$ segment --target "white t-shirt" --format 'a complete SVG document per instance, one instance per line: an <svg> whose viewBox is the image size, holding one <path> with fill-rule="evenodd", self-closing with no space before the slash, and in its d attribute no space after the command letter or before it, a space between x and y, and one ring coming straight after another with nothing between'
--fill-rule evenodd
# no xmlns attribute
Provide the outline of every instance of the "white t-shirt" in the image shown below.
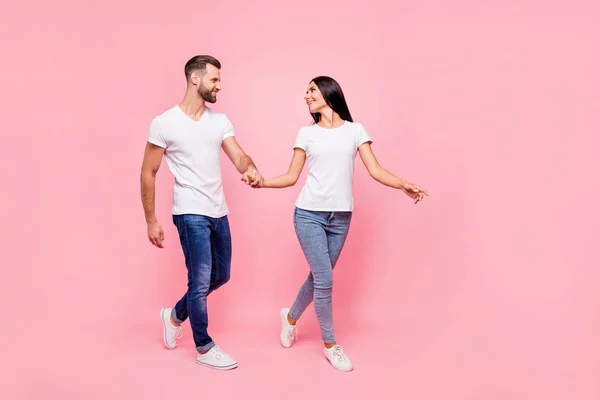
<svg viewBox="0 0 600 400"><path fill-rule="evenodd" d="M366 142L373 142L361 123L346 122L338 128L330 129L322 128L316 124L300 128L294 147L305 150L308 163L308 173L306 182L295 204L298 208L315 211L352 211L354 203L352 188L354 169L354 161L358 147Z"/></svg>
<svg viewBox="0 0 600 400"><path fill-rule="evenodd" d="M234 135L233 126L225 114L215 112L207 107L199 121L195 121L185 114L179 106L175 106L152 120L149 130L148 142L166 149L165 158L169 168L175 178L172 212L174 215L189 214L196 214L216 218L221 218L229 213L222 186L220 159L221 146L224 139Z"/></svg>

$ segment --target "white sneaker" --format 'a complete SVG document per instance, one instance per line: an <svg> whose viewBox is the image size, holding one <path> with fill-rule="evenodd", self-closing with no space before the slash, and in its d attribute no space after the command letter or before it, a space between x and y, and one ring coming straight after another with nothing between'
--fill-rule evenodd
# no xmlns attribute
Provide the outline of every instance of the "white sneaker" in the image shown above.
<svg viewBox="0 0 600 400"><path fill-rule="evenodd" d="M337 345L329 349L325 348L324 351L326 357L330 362L333 367L341 371L346 372L353 370L353 366L348 357L344 352L341 346Z"/></svg>
<svg viewBox="0 0 600 400"><path fill-rule="evenodd" d="M161 318L163 326L163 339L165 344L167 348L172 349L176 349L176 341L181 338L183 334L181 326L176 326L172 324L171 319L171 315L172 309L167 308L161 310Z"/></svg>
<svg viewBox="0 0 600 400"><path fill-rule="evenodd" d="M291 347L294 341L298 336L298 331L296 325L291 325L288 321L287 317L289 313L289 308L282 308L280 312L281 321L282 325L280 336L281 344L287 348Z"/></svg>
<svg viewBox="0 0 600 400"><path fill-rule="evenodd" d="M219 347L215 345L209 351L204 354L198 354L196 358L197 363L208 367L220 370L228 370L236 368L238 366L237 362L228 355L222 351Z"/></svg>

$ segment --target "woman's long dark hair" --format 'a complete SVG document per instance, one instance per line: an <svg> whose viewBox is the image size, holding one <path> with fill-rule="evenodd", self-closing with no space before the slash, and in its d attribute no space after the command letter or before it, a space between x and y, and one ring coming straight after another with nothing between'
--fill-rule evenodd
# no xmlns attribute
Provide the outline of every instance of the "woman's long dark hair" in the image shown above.
<svg viewBox="0 0 600 400"><path fill-rule="evenodd" d="M341 87L336 80L327 76L319 76L310 81L315 83L319 89L327 105L333 109L343 120L353 122L351 115L349 110ZM321 118L321 113L311 113L315 124L319 122Z"/></svg>

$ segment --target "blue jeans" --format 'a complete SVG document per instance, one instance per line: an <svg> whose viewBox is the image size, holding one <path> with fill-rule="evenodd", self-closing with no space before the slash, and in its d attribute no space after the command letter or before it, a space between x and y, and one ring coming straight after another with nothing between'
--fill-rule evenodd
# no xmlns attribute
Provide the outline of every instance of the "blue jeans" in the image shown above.
<svg viewBox="0 0 600 400"><path fill-rule="evenodd" d="M333 332L332 303L332 290L333 284L332 271L336 264L347 236L352 216L352 212L332 212L310 211L296 208L294 214L294 224L296 233L302 249L308 262L311 272L301 288L294 303L291 308L289 314L294 320L298 320L309 304L313 301L323 340L326 343L335 343L335 338Z"/></svg>
<svg viewBox="0 0 600 400"><path fill-rule="evenodd" d="M187 214L173 216L173 221L177 228L185 258L186 265L188 272L188 290L172 311L172 317L176 322L181 323L189 317L196 349L200 352L204 352L213 347L214 343L208 333L207 296L229 280L232 250L230 229L227 216L220 218L213 218L200 215Z"/></svg>

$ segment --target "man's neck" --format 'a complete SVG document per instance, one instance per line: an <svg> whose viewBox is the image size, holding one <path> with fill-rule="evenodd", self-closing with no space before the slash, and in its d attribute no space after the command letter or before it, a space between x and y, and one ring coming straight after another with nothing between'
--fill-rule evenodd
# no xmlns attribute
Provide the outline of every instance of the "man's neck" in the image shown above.
<svg viewBox="0 0 600 400"><path fill-rule="evenodd" d="M205 100L200 97L197 93L191 93L188 91L185 95L179 106L183 112L191 118L197 121L201 118L206 109Z"/></svg>

